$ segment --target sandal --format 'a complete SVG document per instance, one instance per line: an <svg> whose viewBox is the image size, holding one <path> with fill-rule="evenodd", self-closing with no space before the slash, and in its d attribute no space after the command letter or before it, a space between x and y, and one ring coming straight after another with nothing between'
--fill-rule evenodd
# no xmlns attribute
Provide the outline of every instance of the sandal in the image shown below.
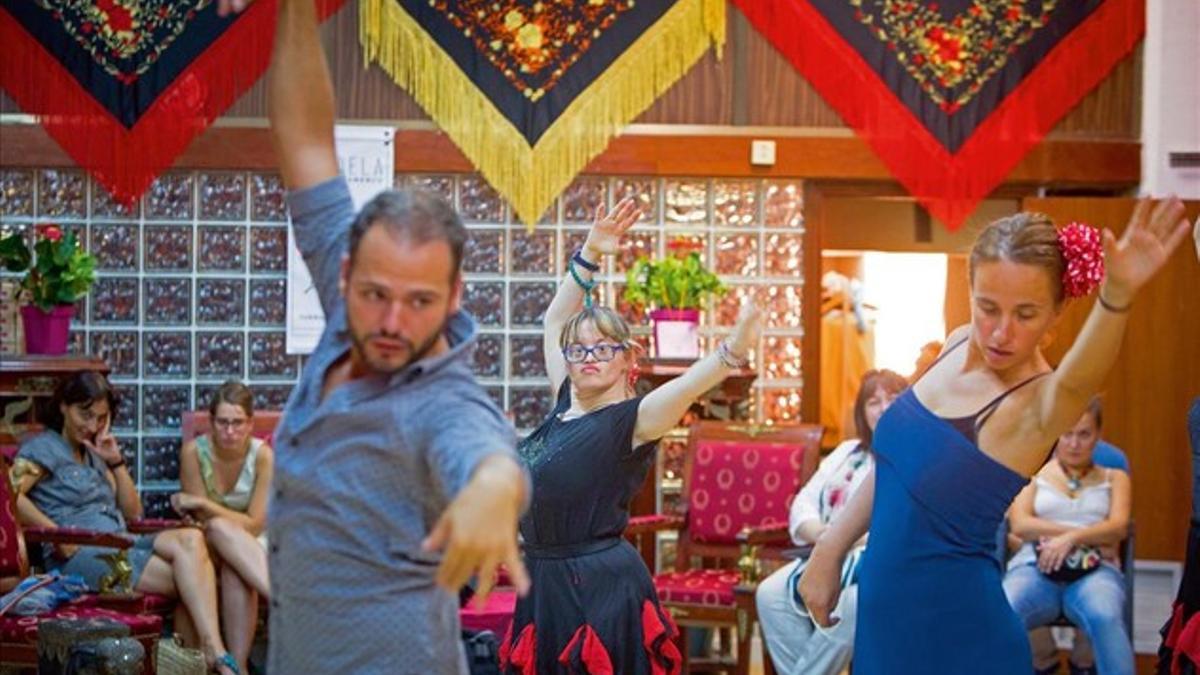
<svg viewBox="0 0 1200 675"><path fill-rule="evenodd" d="M212 672L219 672L220 667L224 667L236 675L242 675L235 659L230 653L226 652L226 653L217 658L212 667Z"/></svg>

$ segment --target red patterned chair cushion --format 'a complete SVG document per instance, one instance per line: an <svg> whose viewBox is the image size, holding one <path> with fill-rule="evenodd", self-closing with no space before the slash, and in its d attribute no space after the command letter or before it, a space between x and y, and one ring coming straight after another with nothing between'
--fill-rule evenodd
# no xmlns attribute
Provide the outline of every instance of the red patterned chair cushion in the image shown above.
<svg viewBox="0 0 1200 675"><path fill-rule="evenodd" d="M163 615L174 610L178 600L167 596L154 593L143 593L140 598L131 600L109 601L103 601L96 593L88 593L75 601L79 607L102 607L106 609L123 613L132 613L136 614L145 613Z"/></svg>
<svg viewBox="0 0 1200 675"><path fill-rule="evenodd" d="M485 605L482 609L478 608L473 600L460 610L460 620L463 630L478 631L490 630L498 637L506 634L512 621L516 602L516 592L512 590L496 590L490 594Z"/></svg>
<svg viewBox="0 0 1200 675"><path fill-rule="evenodd" d="M21 575L17 520L11 496L11 484L5 471L0 470L0 502L0 577L20 577ZM0 462L0 467L8 466L5 462Z"/></svg>
<svg viewBox="0 0 1200 675"><path fill-rule="evenodd" d="M0 641L7 645L12 644L21 644L36 645L39 622L50 619L76 619L105 618L115 620L129 626L132 636L139 639L148 636L158 637L162 629L162 618L156 615L128 614L102 608L82 606L72 603L60 607L48 613L35 616L20 616L6 615L0 618Z"/></svg>
<svg viewBox="0 0 1200 675"><path fill-rule="evenodd" d="M688 492L688 526L693 542L716 544L736 544L736 536L742 528L787 521L790 504L800 487L800 477L804 448L793 444L747 440L701 440L696 446Z"/></svg>
<svg viewBox="0 0 1200 675"><path fill-rule="evenodd" d="M659 574L654 577L654 582L660 601L669 603L692 604L720 607L733 607L735 603L734 588L740 581L737 571L713 569L693 569L691 570Z"/></svg>

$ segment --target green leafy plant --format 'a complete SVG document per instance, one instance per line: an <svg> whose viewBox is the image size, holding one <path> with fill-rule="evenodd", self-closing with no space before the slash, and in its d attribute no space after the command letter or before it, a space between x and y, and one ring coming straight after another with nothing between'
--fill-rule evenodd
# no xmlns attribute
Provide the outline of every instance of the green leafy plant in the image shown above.
<svg viewBox="0 0 1200 675"><path fill-rule="evenodd" d="M7 271L17 273L26 272L21 285L23 294L28 296L28 302L47 312L59 305L70 305L88 292L95 278L95 258L80 248L74 234L54 224L37 225L35 232L35 242L32 252L27 245L22 233L14 233L0 239L0 262Z"/></svg>
<svg viewBox="0 0 1200 675"><path fill-rule="evenodd" d="M658 309L703 309L708 297L721 297L727 290L716 274L704 267L697 251L685 242L679 241L667 245L673 254L659 260L652 261L643 255L626 274L625 300L637 306Z"/></svg>

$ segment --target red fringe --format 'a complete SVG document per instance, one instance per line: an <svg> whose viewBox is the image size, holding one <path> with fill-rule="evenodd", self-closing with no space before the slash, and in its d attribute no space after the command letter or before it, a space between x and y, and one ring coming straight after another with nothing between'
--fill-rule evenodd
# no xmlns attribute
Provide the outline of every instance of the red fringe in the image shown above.
<svg viewBox="0 0 1200 675"><path fill-rule="evenodd" d="M536 675L536 637L533 623L525 625L514 645L511 640L513 628L513 623L509 627L499 653L499 664L502 672L507 672L510 668L523 675Z"/></svg>
<svg viewBox="0 0 1200 675"><path fill-rule="evenodd" d="M673 639L679 634L678 629L670 615L666 613L661 614L653 602L648 599L643 602L642 617L643 642L650 663L652 675L679 675L682 667L682 656Z"/></svg>
<svg viewBox="0 0 1200 675"><path fill-rule="evenodd" d="M1030 150L1134 48L1144 33L1144 0L1107 0L1058 44L988 116L953 156L926 130L858 54L807 0L732 0L750 20L840 114L844 121L863 137L898 180L933 215L954 231L986 196L1001 183Z"/></svg>
<svg viewBox="0 0 1200 675"><path fill-rule="evenodd" d="M122 204L129 205L136 201L159 173L169 167L190 143L261 76L268 65L272 49L277 0L260 0L254 3L164 90L132 129L127 130L84 90L65 68L6 11L0 8L0 84L24 112L37 115L40 123L73 160L92 174ZM322 19L336 11L346 0L318 0L318 12Z"/></svg>
<svg viewBox="0 0 1200 675"><path fill-rule="evenodd" d="M577 663L583 664L587 675L613 675L614 671L609 654L593 629L589 625L585 624L579 627L571 639L559 655L558 660L562 666L570 668L574 660L574 653L578 647L579 654Z"/></svg>
<svg viewBox="0 0 1200 675"><path fill-rule="evenodd" d="M1182 658L1185 654L1194 664L1200 665L1200 611L1191 616L1179 632L1176 642L1173 647L1174 652L1171 671L1172 675L1180 675L1183 669Z"/></svg>

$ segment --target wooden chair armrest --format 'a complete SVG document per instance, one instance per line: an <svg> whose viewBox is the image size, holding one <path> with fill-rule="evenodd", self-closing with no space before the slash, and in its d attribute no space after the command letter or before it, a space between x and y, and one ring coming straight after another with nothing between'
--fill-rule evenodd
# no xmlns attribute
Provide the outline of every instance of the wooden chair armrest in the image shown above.
<svg viewBox="0 0 1200 675"><path fill-rule="evenodd" d="M791 541L787 523L780 522L764 525L744 527L736 536L737 540L742 544L755 545L782 545Z"/></svg>
<svg viewBox="0 0 1200 675"><path fill-rule="evenodd" d="M624 534L628 536L633 536L670 530L678 530L683 527L685 520L682 516L661 514L654 514L634 517L630 519Z"/></svg>
<svg viewBox="0 0 1200 675"><path fill-rule="evenodd" d="M130 533L137 534L147 534L159 532L166 530L182 528L188 526L185 521L178 519L154 518L142 518L127 522L127 529Z"/></svg>
<svg viewBox="0 0 1200 675"><path fill-rule="evenodd" d="M120 534L98 532L82 528L61 527L55 528L29 527L23 529L24 540L29 543L69 544L87 546L94 546L118 549L127 549L133 546L133 541L129 538Z"/></svg>

